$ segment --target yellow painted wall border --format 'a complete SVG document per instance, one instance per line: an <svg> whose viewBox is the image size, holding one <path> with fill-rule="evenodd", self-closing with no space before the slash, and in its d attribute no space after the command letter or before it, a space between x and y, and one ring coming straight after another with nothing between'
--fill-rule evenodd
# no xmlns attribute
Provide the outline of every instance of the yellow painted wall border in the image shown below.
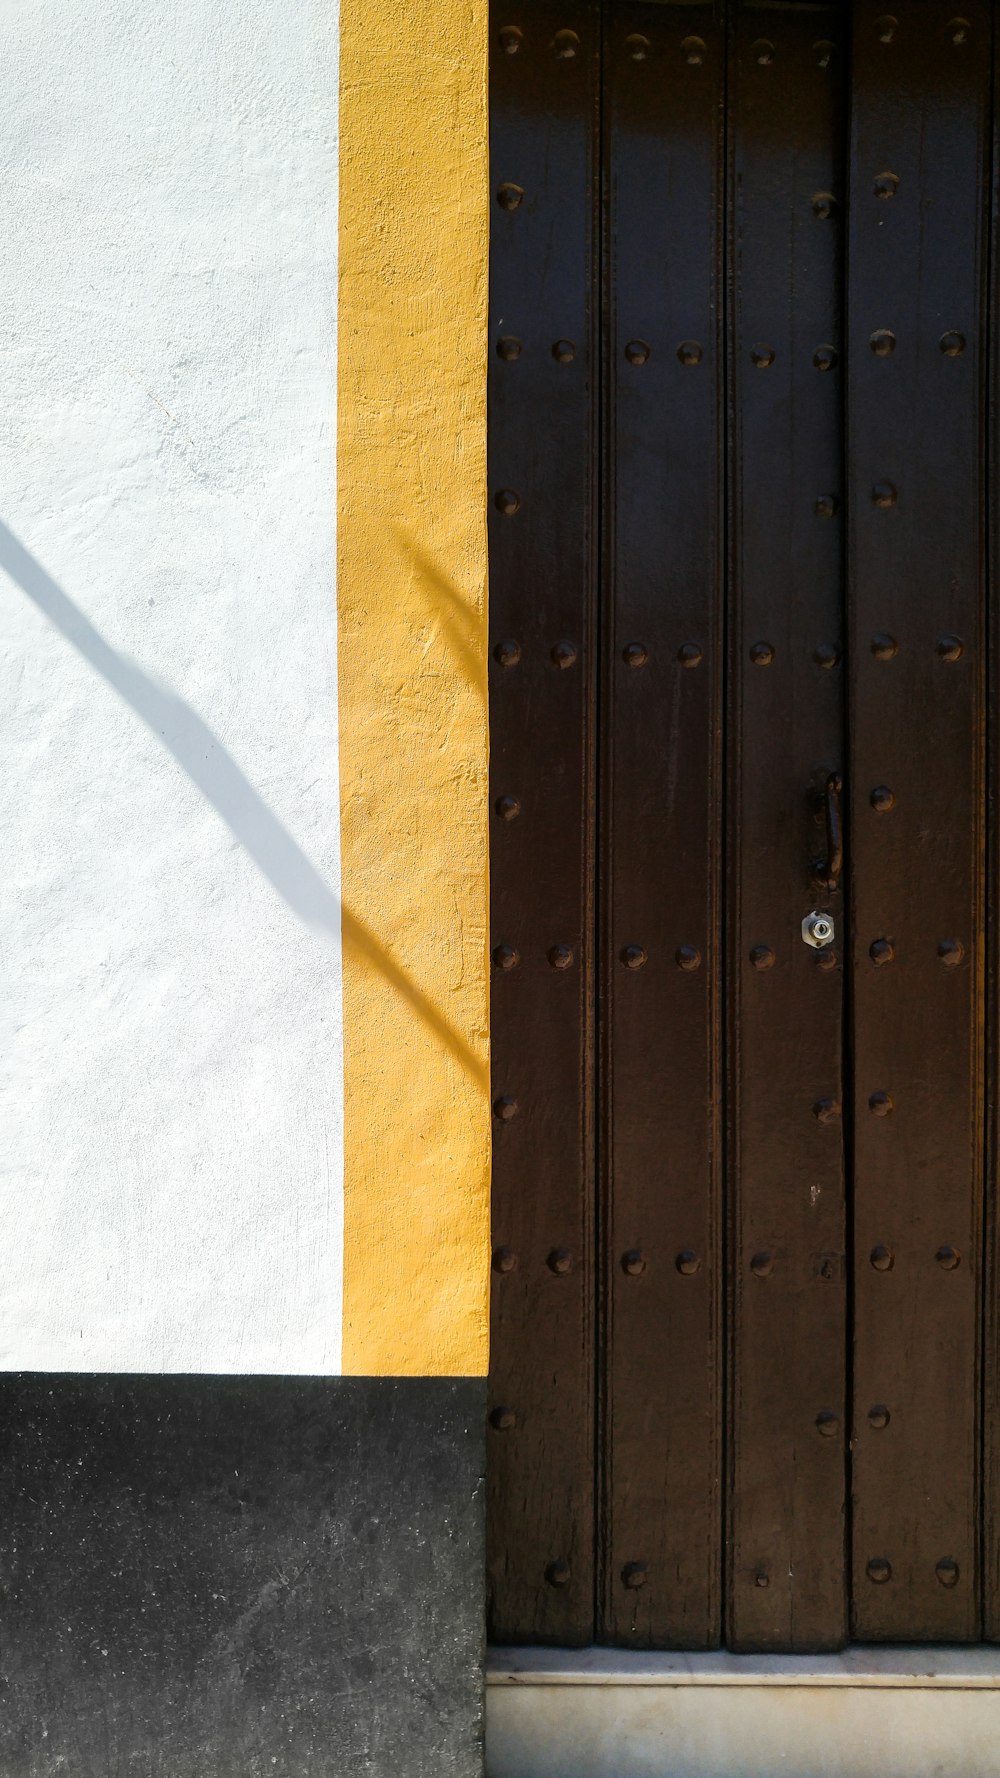
<svg viewBox="0 0 1000 1778"><path fill-rule="evenodd" d="M486 313L488 269L487 0L341 0L337 584L343 895L345 1127L343 1371L371 1375L476 1375L485 1373L488 1353L489 1111L487 975Z"/></svg>

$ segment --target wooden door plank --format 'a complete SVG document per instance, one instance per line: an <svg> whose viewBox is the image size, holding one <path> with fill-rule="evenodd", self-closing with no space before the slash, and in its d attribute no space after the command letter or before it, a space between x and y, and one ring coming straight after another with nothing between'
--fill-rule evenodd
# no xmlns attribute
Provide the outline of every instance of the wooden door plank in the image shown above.
<svg viewBox="0 0 1000 1778"><path fill-rule="evenodd" d="M605 56L608 311L603 746L604 941L606 1398L604 1419L605 1501L602 1637L626 1646L713 1647L721 1635L721 1294L718 1011L720 991L722 570L724 516L723 153L724 36L717 6L632 4L608 11Z"/></svg>
<svg viewBox="0 0 1000 1778"><path fill-rule="evenodd" d="M996 471L1000 442L1000 300L1000 34L994 28L992 82L992 153L989 257L991 286L987 323L991 343L985 366L989 390L987 514L987 708L988 730L987 857L987 1049L985 1087L987 1109L985 1301L984 1340L983 1627L984 1639L1000 1642L1000 1196L997 1185L1000 1174L1000 819L1000 623L997 619L995 590L1000 582L1000 487Z"/></svg>
<svg viewBox="0 0 1000 1778"><path fill-rule="evenodd" d="M492 1365L488 1456L490 1632L495 1641L589 1642L593 1635L594 1460L592 971L594 618L597 443L596 212L600 41L597 5L562 6L542 0L528 9L493 6L491 144L493 203L490 341L490 482L492 806L492 1010L494 1125Z"/></svg>
<svg viewBox="0 0 1000 1778"><path fill-rule="evenodd" d="M729 1639L735 1649L817 1650L839 1646L846 1634L845 1549L845 1216L841 1089L843 896L815 886L815 865L826 854L824 787L843 768L842 671L841 121L845 34L841 8L735 7L730 65L732 366L729 815L731 900L729 917L731 1278L731 1456ZM837 942L821 951L803 942L802 919L813 910L833 915Z"/></svg>
<svg viewBox="0 0 1000 1778"><path fill-rule="evenodd" d="M848 443L849 471L853 968L855 1348L854 1354L853 1631L862 1640L969 1640L979 1635L977 1520L978 1342L982 1177L984 586L985 443L983 349L991 14L986 6L909 5L892 16L866 0L854 8L850 166Z"/></svg>

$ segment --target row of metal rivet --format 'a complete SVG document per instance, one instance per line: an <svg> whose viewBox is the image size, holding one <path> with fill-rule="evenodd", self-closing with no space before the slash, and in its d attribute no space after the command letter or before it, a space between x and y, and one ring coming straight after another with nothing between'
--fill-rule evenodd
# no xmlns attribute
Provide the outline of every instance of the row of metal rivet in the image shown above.
<svg viewBox="0 0 1000 1778"><path fill-rule="evenodd" d="M564 28L555 32L548 40L548 47L556 60L575 61L581 47L580 35L572 29ZM669 48L678 47L684 63L691 67L702 67L708 54L707 40L690 33L679 40L671 38ZM653 40L645 33L631 32L624 37L623 46L629 59L641 63L648 59L654 47ZM973 34L970 21L963 17L953 17L940 32L956 49L966 47ZM519 54L525 41L524 31L515 23L500 27L498 38L503 52L510 57ZM773 40L761 37L750 43L749 54L759 67L771 67L779 54ZM896 42L899 31L899 21L895 16L886 14L875 20L873 31L876 40L886 45ZM811 46L812 59L822 68L829 67L839 47L834 40L818 39Z"/></svg>

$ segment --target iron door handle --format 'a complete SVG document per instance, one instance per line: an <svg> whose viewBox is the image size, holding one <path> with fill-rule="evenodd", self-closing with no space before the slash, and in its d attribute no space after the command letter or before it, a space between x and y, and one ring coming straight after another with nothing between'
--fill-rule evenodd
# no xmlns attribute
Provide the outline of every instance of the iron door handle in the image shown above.
<svg viewBox="0 0 1000 1778"><path fill-rule="evenodd" d="M826 856L817 869L815 880L818 886L830 892L838 890L843 864L843 833L841 803L843 784L841 775L834 772L827 776L824 789L824 802L826 825Z"/></svg>

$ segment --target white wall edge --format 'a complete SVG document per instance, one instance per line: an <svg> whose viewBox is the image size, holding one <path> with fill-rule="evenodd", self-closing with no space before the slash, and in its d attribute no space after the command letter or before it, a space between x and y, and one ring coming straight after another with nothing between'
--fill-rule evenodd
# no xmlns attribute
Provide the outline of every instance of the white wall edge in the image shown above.
<svg viewBox="0 0 1000 1778"><path fill-rule="evenodd" d="M855 1645L837 1654L813 1656L741 1655L725 1651L643 1653L596 1647L583 1650L499 1647L488 1650L485 1679L488 1687L713 1687L896 1688L932 1690L1000 1690L1000 1647L888 1646Z"/></svg>

